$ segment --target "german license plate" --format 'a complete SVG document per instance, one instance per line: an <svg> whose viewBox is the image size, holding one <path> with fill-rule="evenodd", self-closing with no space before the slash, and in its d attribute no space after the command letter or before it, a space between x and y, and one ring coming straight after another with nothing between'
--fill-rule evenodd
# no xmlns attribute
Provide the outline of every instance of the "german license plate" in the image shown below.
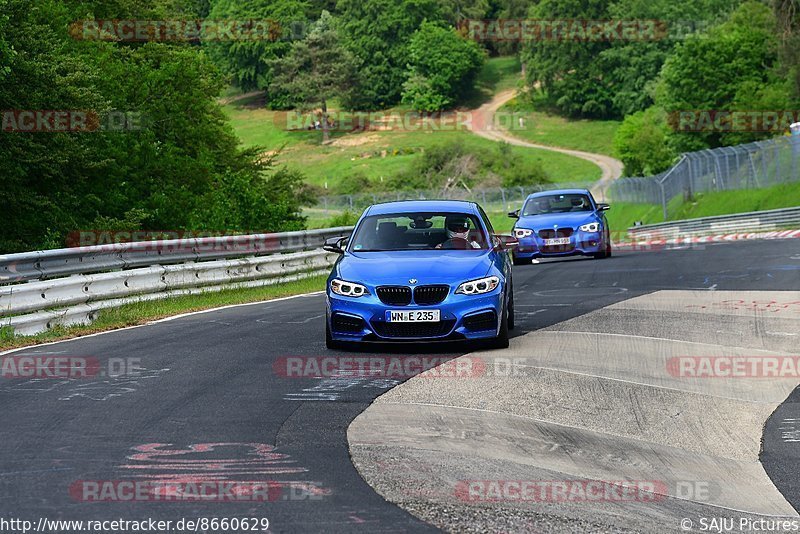
<svg viewBox="0 0 800 534"><path fill-rule="evenodd" d="M561 245L566 245L570 244L570 239L568 238L554 238L552 239L545 239L544 241L546 246Z"/></svg>
<svg viewBox="0 0 800 534"><path fill-rule="evenodd" d="M440 322L440 310L386 310L386 321L389 322Z"/></svg>

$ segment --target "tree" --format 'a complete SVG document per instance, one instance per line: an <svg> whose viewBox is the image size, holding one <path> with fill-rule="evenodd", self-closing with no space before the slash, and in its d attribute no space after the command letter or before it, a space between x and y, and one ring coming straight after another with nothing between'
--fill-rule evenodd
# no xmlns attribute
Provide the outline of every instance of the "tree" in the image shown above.
<svg viewBox="0 0 800 534"><path fill-rule="evenodd" d="M55 244L70 231L122 227L132 230L190 229L192 224L207 227L218 224L213 230L252 230L255 223L259 229L278 231L303 226L298 211L298 188L278 169L263 165L257 149L243 151L216 99L225 85L222 76L200 47L186 43L135 43L74 40L65 32L71 22L90 13L95 17L107 17L111 0L84 1L78 9L56 0L42 0L33 5L26 0L1 0L7 20L0 42L0 110L90 110L101 117L116 109L142 118L135 130L45 133L1 132L0 159L6 163L0 189L0 213L14 223L0 226L0 251L22 251ZM168 2L154 3L155 12L142 12L149 20L169 17ZM121 14L128 17L131 0L115 0ZM239 215L212 219L210 215L227 211ZM229 193L238 185L249 188L239 196ZM212 195L208 192L225 190L225 194ZM5 41L14 53L6 54Z"/></svg>
<svg viewBox="0 0 800 534"><path fill-rule="evenodd" d="M453 26L458 26L459 23L466 19L486 19L491 8L489 0L438 0L441 12L446 22Z"/></svg>
<svg viewBox="0 0 800 534"><path fill-rule="evenodd" d="M792 82L792 95L795 99L800 98L800 6L796 0L771 0L776 18L779 24L778 33L780 41L780 56L781 68L784 74Z"/></svg>
<svg viewBox="0 0 800 534"><path fill-rule="evenodd" d="M208 18L215 20L245 21L250 20L271 21L276 30L274 37L248 40L225 40L204 42L204 46L225 75L238 87L245 91L254 90L266 90L271 83L272 75L269 65L271 60L281 57L291 49L291 40L295 37L293 27L302 27L305 23L308 6L303 0L215 0ZM268 95L273 108L283 107L280 101L285 95Z"/></svg>
<svg viewBox="0 0 800 534"><path fill-rule="evenodd" d="M760 2L748 1L743 4L723 23L713 28L705 35L691 36L677 47L673 55L666 60L656 92L656 103L669 113L690 110L708 110L715 111L792 109L785 80L778 75L778 42L775 32L776 22L773 12ZM703 131L673 134L675 144L681 152L754 140L775 134L773 133Z"/></svg>
<svg viewBox="0 0 800 534"><path fill-rule="evenodd" d="M351 88L353 73L353 57L341 44L330 12L323 11L321 17L313 26L304 40L295 42L287 55L280 59L275 60L270 64L274 71L274 79L270 89L289 95L289 101L301 110L320 108L323 137L323 144L329 142L328 101Z"/></svg>
<svg viewBox="0 0 800 534"><path fill-rule="evenodd" d="M443 19L437 0L339 0L337 7L339 25L344 45L355 56L355 69L358 74L353 88L343 100L343 105L348 109L367 111L385 108L398 103L401 99L403 83L407 77L408 48L411 37L424 21L439 21Z"/></svg>
<svg viewBox="0 0 800 534"><path fill-rule="evenodd" d="M601 118L610 116L613 105L613 92L605 81L605 73L597 60L599 54L610 47L609 42L566 40L533 40L524 44L521 57L526 66L526 82L532 88L538 83L552 105L567 115ZM543 0L530 11L533 18L545 20L583 19L594 20L608 19L608 10L611 0Z"/></svg>
<svg viewBox="0 0 800 534"><path fill-rule="evenodd" d="M435 23L425 22L412 37L409 49L409 64L408 79L404 85L403 102L420 111L439 111L449 108L462 96L472 90L476 76L484 62L485 55L481 48L474 41L463 39L454 29L443 27Z"/></svg>
<svg viewBox="0 0 800 534"><path fill-rule="evenodd" d="M677 154L668 144L669 129L665 112L661 108L651 107L644 111L637 112L626 117L614 136L614 151L624 164L624 175L629 176L644 176L657 174L668 169L673 164Z"/></svg>

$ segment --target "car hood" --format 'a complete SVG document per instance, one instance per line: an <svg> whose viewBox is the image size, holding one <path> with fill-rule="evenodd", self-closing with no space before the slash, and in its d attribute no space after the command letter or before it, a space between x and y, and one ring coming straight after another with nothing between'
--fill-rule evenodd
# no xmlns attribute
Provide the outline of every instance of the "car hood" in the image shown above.
<svg viewBox="0 0 800 534"><path fill-rule="evenodd" d="M521 217L515 226L525 228L537 230L544 228L553 228L554 224L560 227L569 227L576 228L584 224L599 221L599 219L594 212L569 212L565 213L547 214Z"/></svg>
<svg viewBox="0 0 800 534"><path fill-rule="evenodd" d="M370 285L392 284L407 285L410 279L416 279L418 285L437 283L453 284L486 276L493 264L492 258L493 252L489 250L466 251L462 250L426 250L420 251L375 252L349 253L340 260L336 266L335 275L345 280L364 283Z"/></svg>

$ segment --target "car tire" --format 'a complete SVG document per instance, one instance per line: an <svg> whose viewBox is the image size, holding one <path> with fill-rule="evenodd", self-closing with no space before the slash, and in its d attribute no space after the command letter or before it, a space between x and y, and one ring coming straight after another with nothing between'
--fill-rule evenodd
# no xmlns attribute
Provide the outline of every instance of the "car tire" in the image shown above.
<svg viewBox="0 0 800 534"><path fill-rule="evenodd" d="M517 258L515 255L512 259L513 263L514 266L529 265L533 262L531 258Z"/></svg>
<svg viewBox="0 0 800 534"><path fill-rule="evenodd" d="M603 259L607 258L611 256L611 247L610 240L608 235L606 235L602 243L602 250L599 252L592 255L595 259Z"/></svg>
<svg viewBox="0 0 800 534"><path fill-rule="evenodd" d="M509 347L509 310L507 306L504 306L503 313L503 317L500 323L500 331L497 337L491 340L490 344L490 348L495 349L503 349Z"/></svg>
<svg viewBox="0 0 800 534"><path fill-rule="evenodd" d="M330 328L326 318L326 348L332 350L348 350L348 343L332 339Z"/></svg>
<svg viewBox="0 0 800 534"><path fill-rule="evenodd" d="M515 310L514 305L513 286L511 292L509 303L509 308L507 321L509 330L513 330L515 327Z"/></svg>

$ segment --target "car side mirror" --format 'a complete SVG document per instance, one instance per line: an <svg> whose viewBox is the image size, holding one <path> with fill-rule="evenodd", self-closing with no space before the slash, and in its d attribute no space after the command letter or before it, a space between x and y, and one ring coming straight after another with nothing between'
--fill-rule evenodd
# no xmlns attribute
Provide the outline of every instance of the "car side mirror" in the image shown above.
<svg viewBox="0 0 800 534"><path fill-rule="evenodd" d="M511 235L495 235L497 245L495 248L499 249L510 250L517 247L520 244L517 238Z"/></svg>
<svg viewBox="0 0 800 534"><path fill-rule="evenodd" d="M508 217L516 219L519 219L520 210L518 209L511 212L508 212Z"/></svg>
<svg viewBox="0 0 800 534"><path fill-rule="evenodd" d="M605 203L598 203L597 206L597 210L600 211L605 211L610 210L611 206L609 204Z"/></svg>
<svg viewBox="0 0 800 534"><path fill-rule="evenodd" d="M339 254L344 254L344 243L348 237L338 236L326 239L323 245L323 250Z"/></svg>

